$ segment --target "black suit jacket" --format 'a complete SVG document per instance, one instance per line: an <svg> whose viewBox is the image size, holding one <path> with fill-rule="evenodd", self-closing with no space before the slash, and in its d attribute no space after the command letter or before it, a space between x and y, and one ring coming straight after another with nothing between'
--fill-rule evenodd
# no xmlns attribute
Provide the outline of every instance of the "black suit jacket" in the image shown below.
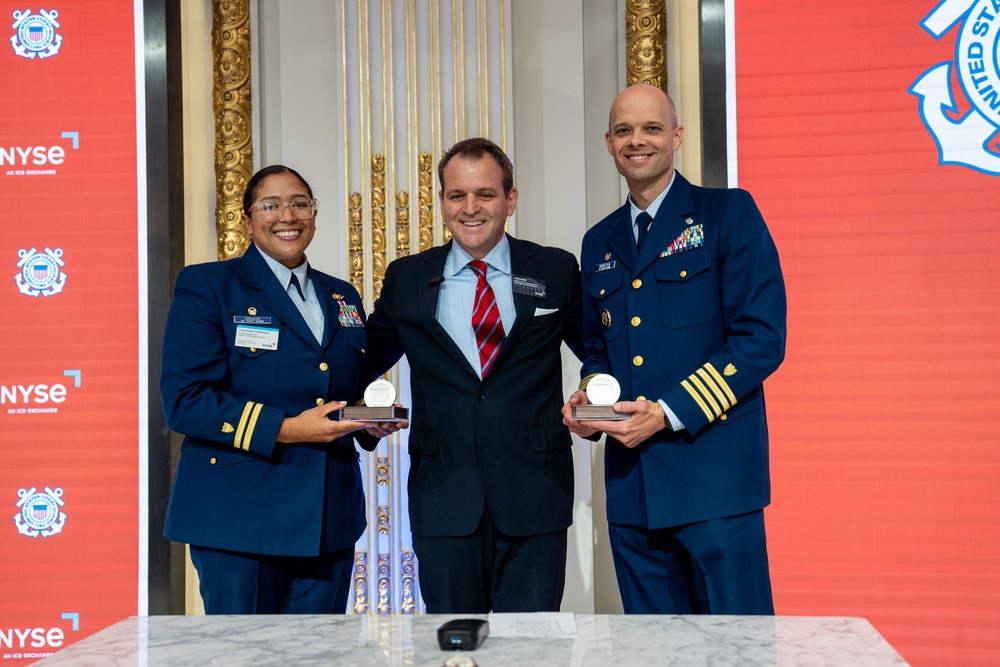
<svg viewBox="0 0 1000 667"><path fill-rule="evenodd" d="M409 439L410 471L408 482L411 531L423 536L458 536L471 534L477 527L486 502L498 529L511 536L537 535L567 528L572 520L573 484L572 439L561 419L563 400L560 348L564 340L578 357L582 352L581 296L578 264L571 253L509 237L512 274L545 282L544 298L514 293L516 320L487 376L482 381L451 337L435 318L441 277L451 243L393 261L387 269L381 292L368 322L369 352L377 373L385 372L405 354L410 365L412 402Z"/></svg>

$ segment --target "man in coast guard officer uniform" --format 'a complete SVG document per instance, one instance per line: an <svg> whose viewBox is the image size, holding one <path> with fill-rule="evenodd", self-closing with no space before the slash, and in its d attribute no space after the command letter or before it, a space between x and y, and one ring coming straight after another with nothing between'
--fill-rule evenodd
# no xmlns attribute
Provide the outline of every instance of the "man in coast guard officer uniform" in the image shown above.
<svg viewBox="0 0 1000 667"><path fill-rule="evenodd" d="M572 439L559 414L563 401L560 346L564 340L577 355L582 354L579 269L573 254L513 238L504 233L507 217L514 212L518 194L513 184L513 167L501 148L483 138L460 141L443 156L438 168L442 219L454 238L448 244L391 262L367 326L375 371L385 371L405 353L411 369L412 425L409 440L410 472L408 482L409 510L414 549L419 562L421 591L429 613L459 613L558 611L564 589L568 525L572 522L573 494Z"/></svg>
<svg viewBox="0 0 1000 667"><path fill-rule="evenodd" d="M767 426L762 383L784 359L786 299L777 251L758 208L747 191L695 187L673 169L673 156L684 136L671 98L654 86L639 83L623 91L612 105L606 144L630 190L628 201L585 234L581 257L586 356L581 387L563 408L564 421L582 437L607 432L606 480L609 535L625 613L774 614L762 514L770 499ZM595 373L613 374L623 389L617 410L632 413L628 421L572 421L572 405L589 402L583 389Z"/></svg>
<svg viewBox="0 0 1000 667"><path fill-rule="evenodd" d="M186 267L178 276L164 337L161 391L168 426L185 436L171 493L164 532L169 539L190 544L207 614L301 613L345 612L354 547L366 524L359 456L350 432L365 428L356 438L366 449L373 449L379 437L399 426L334 421L337 409L360 398L373 375L367 355L362 301L351 284L310 268L303 255L315 232L316 202L307 183L295 171L281 165L264 168L249 181L244 198L244 223L253 242L241 258Z"/></svg>

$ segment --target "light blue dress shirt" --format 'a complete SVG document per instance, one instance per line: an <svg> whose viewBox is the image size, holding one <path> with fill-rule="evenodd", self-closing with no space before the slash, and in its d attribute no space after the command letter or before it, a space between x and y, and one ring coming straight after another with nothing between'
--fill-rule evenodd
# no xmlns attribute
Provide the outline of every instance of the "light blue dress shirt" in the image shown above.
<svg viewBox="0 0 1000 667"><path fill-rule="evenodd" d="M290 269L261 251L262 256L304 319L317 341L321 343L325 325L322 307L320 304L311 280L308 279L308 260L304 262L294 269ZM297 277L305 299L300 298L298 291L291 283L293 272Z"/></svg>
<svg viewBox="0 0 1000 667"><path fill-rule="evenodd" d="M473 258L454 241L446 258L443 272L444 282L439 285L440 292L435 317L463 352L473 369L482 377L477 345L472 324L472 314L478 277L467 265ZM483 259L487 264L487 279L495 294L505 334L510 332L516 316L513 297L509 242L505 234L496 245Z"/></svg>

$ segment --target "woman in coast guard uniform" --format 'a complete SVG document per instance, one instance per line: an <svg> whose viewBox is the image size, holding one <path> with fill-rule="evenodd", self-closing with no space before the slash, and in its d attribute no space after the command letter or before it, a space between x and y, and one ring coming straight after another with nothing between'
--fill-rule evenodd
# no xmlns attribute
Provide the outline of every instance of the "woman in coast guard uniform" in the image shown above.
<svg viewBox="0 0 1000 667"><path fill-rule="evenodd" d="M304 254L315 232L316 202L309 186L296 171L280 165L263 168L250 179L243 199L243 219L252 243L242 258L185 267L178 276L164 336L161 391L168 427L185 436L168 506L164 534L168 539L189 544L207 613L341 613L346 610L354 545L366 527L362 481L355 440L368 450L396 426L336 421L337 409L360 398L373 376L366 352L365 316L360 296L350 284L309 267Z"/></svg>

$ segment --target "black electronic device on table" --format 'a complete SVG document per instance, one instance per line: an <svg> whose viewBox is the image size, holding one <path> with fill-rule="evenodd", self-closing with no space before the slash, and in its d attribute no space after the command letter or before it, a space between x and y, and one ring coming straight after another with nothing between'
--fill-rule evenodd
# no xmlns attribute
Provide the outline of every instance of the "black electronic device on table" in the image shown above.
<svg viewBox="0 0 1000 667"><path fill-rule="evenodd" d="M444 623L438 629L438 642L441 650L473 650L479 647L489 634L489 625L486 620L471 618L465 619L454 619Z"/></svg>

